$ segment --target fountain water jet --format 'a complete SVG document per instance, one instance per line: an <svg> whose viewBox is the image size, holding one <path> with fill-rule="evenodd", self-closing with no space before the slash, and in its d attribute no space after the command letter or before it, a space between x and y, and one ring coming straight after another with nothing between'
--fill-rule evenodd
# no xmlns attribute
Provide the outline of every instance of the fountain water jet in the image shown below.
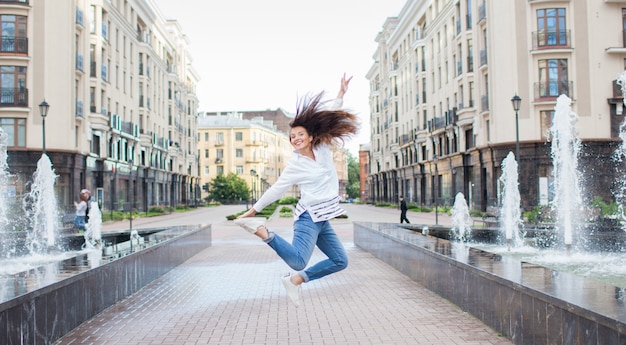
<svg viewBox="0 0 626 345"><path fill-rule="evenodd" d="M513 153L509 152L507 156L503 161L502 166L502 175L499 179L503 186L501 194L502 206L500 211L501 219L501 226L504 232L508 248L510 251L511 245L518 246L522 244L524 235L520 233L520 227L522 223L520 207L521 201L519 190L518 171L518 164Z"/></svg>
<svg viewBox="0 0 626 345"><path fill-rule="evenodd" d="M452 222L451 226L451 230L456 240L464 242L469 238L471 233L469 209L465 199L464 194L459 192L457 193L453 207L451 211Z"/></svg>
<svg viewBox="0 0 626 345"><path fill-rule="evenodd" d="M554 116L550 130L552 143L551 152L553 163L553 168L555 195L552 205L556 212L557 217L556 228L557 232L562 233L565 248L569 252L573 244L574 236L579 234L580 223L578 218L582 204L580 181L578 169L578 158L580 150L580 141L577 137L574 126L578 120L578 115L571 111L571 99L565 95L560 95L557 100Z"/></svg>
<svg viewBox="0 0 626 345"><path fill-rule="evenodd" d="M95 202L90 202L89 220L86 224L86 230L84 234L85 241L84 248L88 248L92 249L101 247L101 234L102 216L97 202L93 201Z"/></svg>
<svg viewBox="0 0 626 345"><path fill-rule="evenodd" d="M0 230L8 230L9 226L8 213L8 206L7 197L9 193L9 173L7 161L7 144L8 135L0 127Z"/></svg>
<svg viewBox="0 0 626 345"><path fill-rule="evenodd" d="M29 244L31 253L36 252L44 252L46 248L55 246L57 232L59 225L59 216L57 206L57 200L54 191L54 186L57 176L52 168L52 164L47 154L43 154L37 164L37 168L34 174L30 192L25 197L23 201L23 210L29 223L28 226L29 232L27 236L27 243Z"/></svg>
<svg viewBox="0 0 626 345"><path fill-rule="evenodd" d="M620 219L621 228L626 231L626 217L623 206L626 202L626 180L620 178L617 182L617 187L614 193L614 196L618 205L618 211ZM621 166L626 159L626 119L620 125L619 136L622 141L620 146L615 151L613 159L616 164L616 169L620 169ZM617 84L620 85L623 95L626 94L626 71L624 71L617 77ZM623 102L626 106L626 97Z"/></svg>

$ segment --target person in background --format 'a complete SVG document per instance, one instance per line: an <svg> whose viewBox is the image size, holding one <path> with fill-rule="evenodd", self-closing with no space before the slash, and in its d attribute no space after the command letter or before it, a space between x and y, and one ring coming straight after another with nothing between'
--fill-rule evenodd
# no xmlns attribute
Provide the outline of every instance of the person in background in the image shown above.
<svg viewBox="0 0 626 345"><path fill-rule="evenodd" d="M407 224L410 224L410 222L407 217L406 215L408 210L406 200L402 197L404 196L400 196L400 208L401 212L400 217L400 221L401 225L405 220Z"/></svg>
<svg viewBox="0 0 626 345"><path fill-rule="evenodd" d="M318 279L346 268L348 264L348 257L340 240L331 225L330 220L346 212L338 206L340 201L337 172L334 165L331 146L358 132L357 116L347 111L340 110L345 92L352 77L348 78L344 74L341 80L341 87L336 99L328 106L321 100L323 93L298 104L296 115L290 123L290 142L295 150L286 167L277 180L249 210L236 219L235 223L259 237L272 248L290 267L298 272L284 276L282 282L292 303L297 307L300 303L300 284ZM254 217L256 213L281 197L292 185L299 185L301 196L294 213L294 230L292 244L265 227L265 218ZM308 267L308 263L316 245L328 258Z"/></svg>
<svg viewBox="0 0 626 345"><path fill-rule="evenodd" d="M87 189L82 189L79 194L79 202L74 202L76 209L74 221L74 227L79 229L79 231L86 231L86 226L87 218L86 220L89 205L88 205L90 197L90 191Z"/></svg>

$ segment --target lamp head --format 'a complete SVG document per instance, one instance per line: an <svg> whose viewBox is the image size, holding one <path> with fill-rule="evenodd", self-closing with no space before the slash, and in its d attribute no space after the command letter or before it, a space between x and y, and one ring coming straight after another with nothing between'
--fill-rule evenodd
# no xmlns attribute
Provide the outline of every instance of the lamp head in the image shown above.
<svg viewBox="0 0 626 345"><path fill-rule="evenodd" d="M511 100L513 107L514 111L519 111L521 103L521 97L516 94L515 95Z"/></svg>
<svg viewBox="0 0 626 345"><path fill-rule="evenodd" d="M41 117L45 118L47 116L49 108L49 104L44 100L39 104L39 108Z"/></svg>

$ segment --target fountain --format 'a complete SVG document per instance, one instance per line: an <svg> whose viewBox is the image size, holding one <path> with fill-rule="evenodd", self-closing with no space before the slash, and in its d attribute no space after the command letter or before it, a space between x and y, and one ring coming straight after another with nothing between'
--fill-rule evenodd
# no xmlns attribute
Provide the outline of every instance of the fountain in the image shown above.
<svg viewBox="0 0 626 345"><path fill-rule="evenodd" d="M502 206L500 211L501 221L508 249L509 251L512 246L520 246L523 242L524 233L520 233L520 227L522 224L520 208L521 200L519 191L518 172L518 165L513 153L509 152L502 164L502 175L500 178L503 188L501 194Z"/></svg>
<svg viewBox="0 0 626 345"><path fill-rule="evenodd" d="M1 127L0 130L0 229L9 229L8 210L8 205L7 201L9 193L9 173L7 161L7 143L8 136Z"/></svg>
<svg viewBox="0 0 626 345"><path fill-rule="evenodd" d="M616 183L617 187L614 193L615 199L618 205L618 214L622 229L626 231L626 216L624 212L624 206L626 203L626 180L620 178ZM616 169L620 168L626 159L626 121L623 121L620 125L619 136L622 141L620 146L616 150L613 158L615 163ZM623 95L626 94L626 69L617 77L617 84L620 85ZM623 100L624 105L626 105L626 97Z"/></svg>
<svg viewBox="0 0 626 345"><path fill-rule="evenodd" d="M452 238L458 241L465 242L470 238L471 231L470 222L470 218L469 209L467 204L463 193L457 193L451 212L452 222L450 231L452 232Z"/></svg>
<svg viewBox="0 0 626 345"><path fill-rule="evenodd" d="M84 234L84 238L85 242L82 248L96 249L100 249L102 245L101 227L102 223L102 215L97 202L93 201L90 201L89 221L86 224L86 230Z"/></svg>
<svg viewBox="0 0 626 345"><path fill-rule="evenodd" d="M44 153L37 164L37 168L34 174L30 192L28 192L23 200L23 208L28 229L27 242L31 253L41 253L52 247L56 244L56 238L59 225L59 216L57 205L56 197L54 193L54 185L57 177L52 168L52 164L48 156Z"/></svg>
<svg viewBox="0 0 626 345"><path fill-rule="evenodd" d="M578 168L578 158L580 150L580 141L576 136L575 127L578 117L571 109L571 99L565 95L561 95L557 99L553 121L550 129L552 141L551 150L553 165L555 196L552 204L557 216L556 227L556 232L560 234L567 251L570 252L575 236L580 234L580 214L582 207L580 180Z"/></svg>
<svg viewBox="0 0 626 345"><path fill-rule="evenodd" d="M518 181L518 167L513 154L509 153L503 163L500 221L501 229L508 241L505 249L501 243L485 244L473 242L479 229L472 229L472 241L462 242L467 236L456 236L457 241L449 241L442 237L415 235L421 225L415 223L415 229L395 224L355 223L354 244L373 254L433 291L448 299L517 343L609 344L622 343L626 336L626 261L625 248L615 242L624 243L624 234L614 233L585 222L582 198L583 192L578 164L581 147L575 128L578 117L571 109L571 99L562 94L557 100L551 130L551 156L553 164L554 194L551 206L556 219L555 224L539 229L522 227ZM626 157L626 123L622 123L620 133L623 143L615 155L615 161L622 162ZM546 246L542 248L526 245L524 238L529 236L545 236L549 240L534 242ZM621 187L616 195L619 205L626 203L626 184L621 180ZM626 86L626 70L620 78L620 85ZM455 222L449 232L451 239L457 231ZM622 228L626 222L626 218L621 209ZM612 252L605 251L607 247L613 248Z"/></svg>

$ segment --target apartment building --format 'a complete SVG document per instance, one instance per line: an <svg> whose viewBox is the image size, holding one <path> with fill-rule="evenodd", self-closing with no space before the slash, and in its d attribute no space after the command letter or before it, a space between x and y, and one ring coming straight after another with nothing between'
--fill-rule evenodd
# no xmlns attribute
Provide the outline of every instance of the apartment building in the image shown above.
<svg viewBox="0 0 626 345"><path fill-rule="evenodd" d="M366 75L370 82L371 134L368 181L370 201L397 202L399 194L413 202L424 205L451 205L457 193L464 193L472 209L484 210L489 206L498 205L502 160L519 145L519 186L524 210L547 204L551 198L552 172L549 131L557 97L564 94L572 99L572 110L578 115L577 132L583 146L579 160L585 198L601 196L608 200L612 198L609 186L617 175L612 163L612 154L620 140L618 134L623 118L623 97L614 80L626 68L626 2L614 0L553 0L413 0L406 3L397 17L388 18L376 38L378 45L372 66ZM511 102L516 94L521 98L521 106L516 112Z"/></svg>
<svg viewBox="0 0 626 345"><path fill-rule="evenodd" d="M202 185L207 186L216 175L234 172L248 182L251 192L251 199L256 200L277 180L291 156L293 151L289 138L289 123L294 116L279 108L275 110L230 112L201 112L198 119L199 141L198 145L200 160ZM333 159L339 182L339 193L341 197L346 198L346 188L348 184L348 170L346 158L346 152L341 146L333 147ZM298 186L293 186L284 196L301 197ZM203 198L208 195L207 187L204 187Z"/></svg>
<svg viewBox="0 0 626 345"><path fill-rule="evenodd" d="M235 173L248 183L251 193L251 200L241 200L242 203L256 200L276 181L291 156L292 150L287 134L277 129L272 120L266 120L261 116L250 119L244 119L243 114L239 112L222 113L218 112L201 112L198 118L198 126L199 140L198 144L201 182L204 190L202 194L203 198L208 196L209 184L217 175ZM299 197L298 189L294 187L285 195Z"/></svg>
<svg viewBox="0 0 626 345"><path fill-rule="evenodd" d="M106 1L84 0L51 1L39 0L0 1L0 20L4 29L0 54L2 93L0 100L0 125L8 135L8 163L11 173L15 175L15 191L18 196L24 193L44 149L52 162L57 178L55 189L59 205L70 212L80 190L87 187L105 210L130 209L132 199L134 209L144 210L153 205L192 204L199 198L199 186L196 123L198 100L194 92L199 78L192 65L193 61L187 50L189 42L177 22L166 20L151 0L116 0ZM41 115L39 105L45 101L50 106L45 120Z"/></svg>

